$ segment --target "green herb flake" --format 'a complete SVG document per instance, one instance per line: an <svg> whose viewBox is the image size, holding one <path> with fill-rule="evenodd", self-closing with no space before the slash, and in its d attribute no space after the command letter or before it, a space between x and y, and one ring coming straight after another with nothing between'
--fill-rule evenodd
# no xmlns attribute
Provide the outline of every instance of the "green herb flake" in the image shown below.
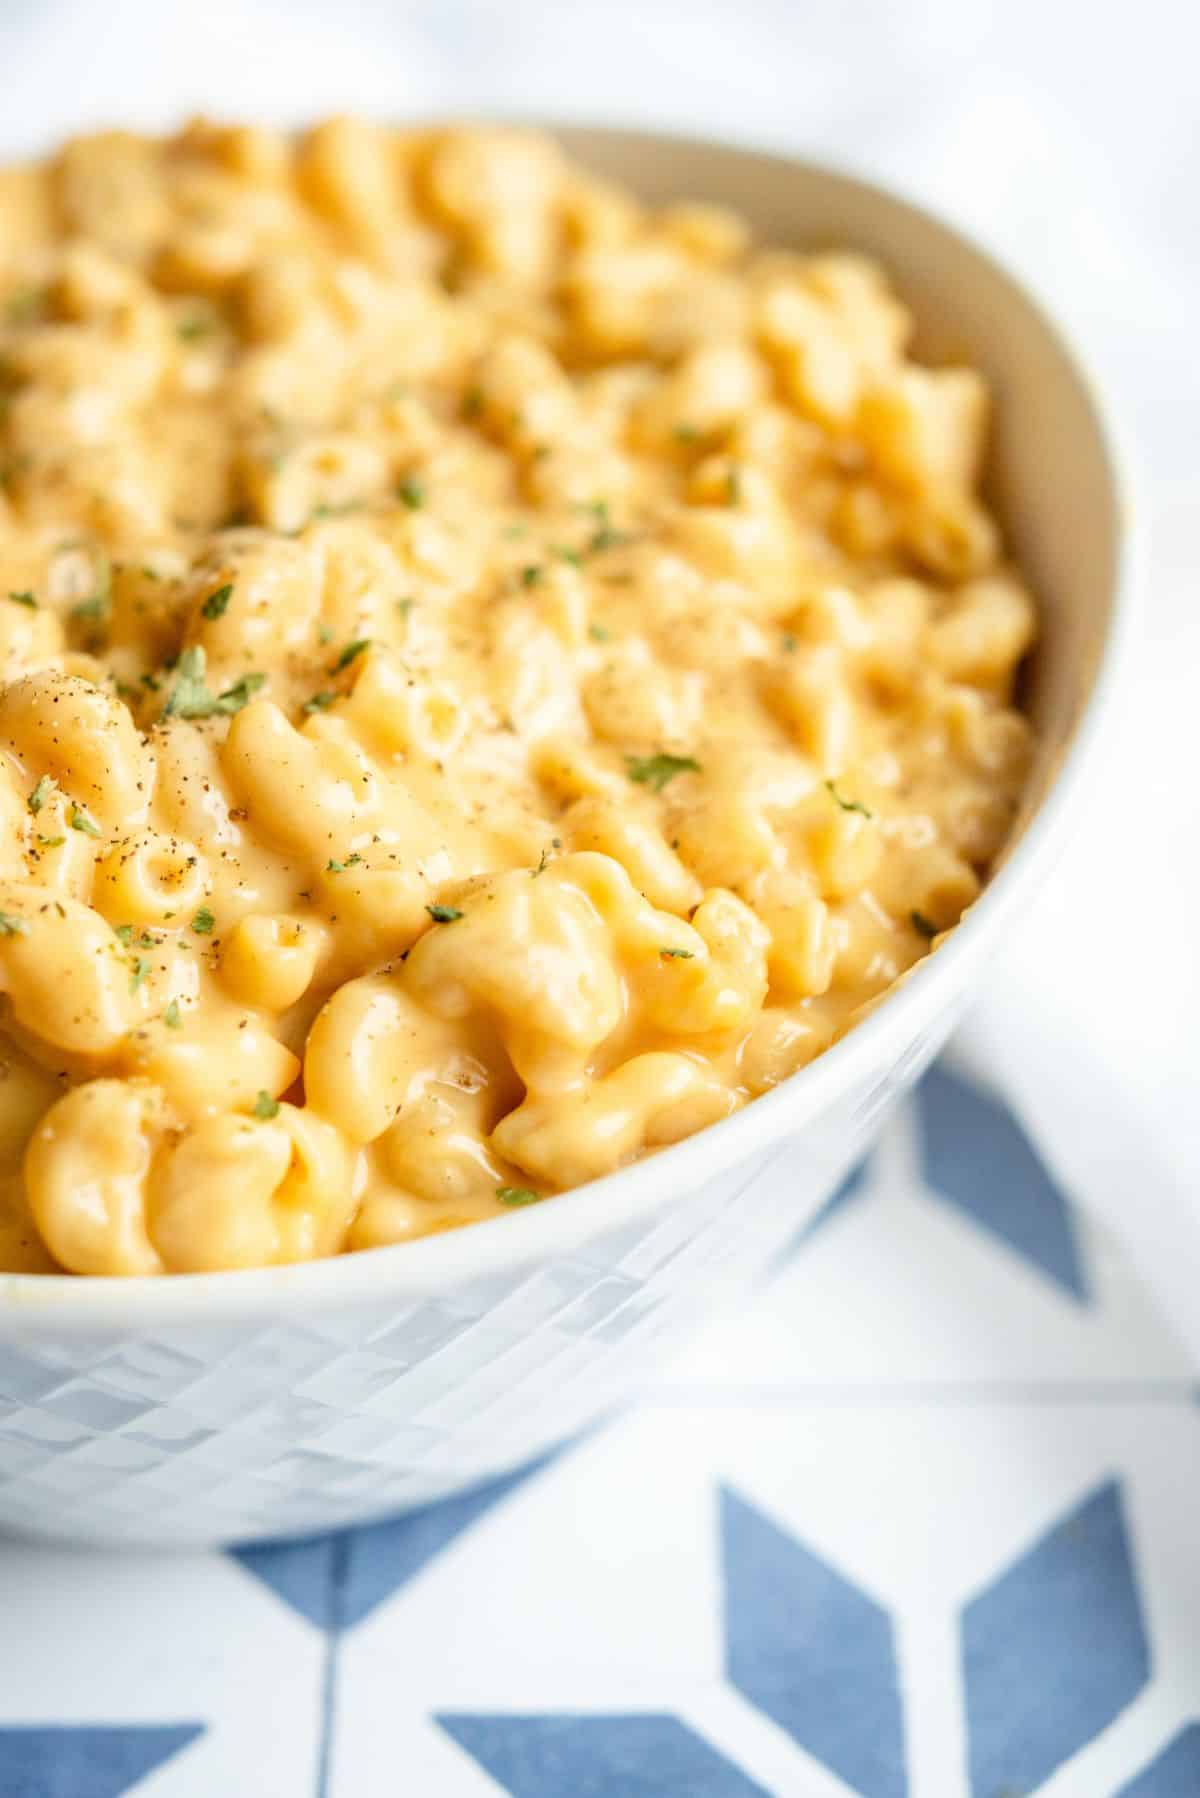
<svg viewBox="0 0 1200 1798"><path fill-rule="evenodd" d="M791 633L784 633L781 641L783 650L787 653L794 653L798 646L798 640L795 634Z"/></svg>
<svg viewBox="0 0 1200 1798"><path fill-rule="evenodd" d="M432 904L425 907L432 920L436 923L448 923L460 919L463 915L462 911L454 907L441 904Z"/></svg>
<svg viewBox="0 0 1200 1798"><path fill-rule="evenodd" d="M422 508L426 501L425 487L415 476L407 476L398 483L396 490L397 497L407 509L414 511Z"/></svg>
<svg viewBox="0 0 1200 1798"><path fill-rule="evenodd" d="M555 557L577 568L582 567L583 559L581 552L567 545L551 545L551 552Z"/></svg>
<svg viewBox="0 0 1200 1798"><path fill-rule="evenodd" d="M48 774L44 774L38 781L29 796L27 802L28 810L36 816L41 810L54 789L54 782Z"/></svg>
<svg viewBox="0 0 1200 1798"><path fill-rule="evenodd" d="M370 646L370 639L363 639L352 640L343 649L335 662L331 671L336 674L347 667Z"/></svg>
<svg viewBox="0 0 1200 1798"><path fill-rule="evenodd" d="M257 1094L253 1110L253 1115L260 1120L268 1121L276 1117L280 1109L279 1101L263 1088Z"/></svg>
<svg viewBox="0 0 1200 1798"><path fill-rule="evenodd" d="M139 955L133 961L130 979L130 993L136 992L146 979L151 970L151 964Z"/></svg>
<svg viewBox="0 0 1200 1798"><path fill-rule="evenodd" d="M193 342L212 334L216 327L216 322L212 317L202 314L195 314L179 321L176 327L178 337L185 342Z"/></svg>
<svg viewBox="0 0 1200 1798"><path fill-rule="evenodd" d="M102 831L86 810L77 804L73 803L67 820L70 827L79 832L97 838L102 835Z"/></svg>
<svg viewBox="0 0 1200 1798"><path fill-rule="evenodd" d="M673 436L678 443L686 445L694 444L700 441L702 433L696 426L688 423L679 423L674 427Z"/></svg>
<svg viewBox="0 0 1200 1798"><path fill-rule="evenodd" d="M27 920L4 911L0 911L0 935L9 936L26 934L28 930Z"/></svg>
<svg viewBox="0 0 1200 1798"><path fill-rule="evenodd" d="M37 609L37 601L33 592L28 590L9 591L7 597L10 602L24 607L28 609Z"/></svg>
<svg viewBox="0 0 1200 1798"><path fill-rule="evenodd" d="M55 836L51 837L39 835L37 841L39 846L48 848L60 846L64 844L66 840L64 836Z"/></svg>
<svg viewBox="0 0 1200 1798"><path fill-rule="evenodd" d="M469 420L477 418L483 410L485 402L483 391L478 385L471 385L463 394L461 406L463 418Z"/></svg>
<svg viewBox="0 0 1200 1798"><path fill-rule="evenodd" d="M326 872L340 873L345 871L349 868L361 863L363 858L358 852L354 852L343 861L330 858L326 865Z"/></svg>
<svg viewBox="0 0 1200 1798"><path fill-rule="evenodd" d="M414 598L410 597L405 597L395 601L395 608L401 617L407 619L416 602Z"/></svg>
<svg viewBox="0 0 1200 1798"><path fill-rule="evenodd" d="M313 694L303 704L302 709L306 714L310 714L327 709L335 702L337 695L329 690L322 690Z"/></svg>
<svg viewBox="0 0 1200 1798"><path fill-rule="evenodd" d="M662 947L659 952L664 959L694 959L694 952L683 948L671 947Z"/></svg>
<svg viewBox="0 0 1200 1798"><path fill-rule="evenodd" d="M201 615L206 619L212 621L220 619L228 608L234 590L232 583L225 583L206 598L201 608Z"/></svg>
<svg viewBox="0 0 1200 1798"><path fill-rule="evenodd" d="M913 927L920 935L929 940L938 934L938 926L918 910L914 909L910 914L910 919Z"/></svg>
<svg viewBox="0 0 1200 1798"><path fill-rule="evenodd" d="M846 799L839 793L833 780L828 778L823 784L830 795L841 810L848 813L856 813L869 820L874 818L874 813L860 801Z"/></svg>
<svg viewBox="0 0 1200 1798"><path fill-rule="evenodd" d="M735 466L730 468L726 476L725 491L726 503L731 507L739 504L742 498L742 479L741 470Z"/></svg>
<svg viewBox="0 0 1200 1798"><path fill-rule="evenodd" d="M72 619L82 622L100 623L106 621L110 612L110 603L107 595L98 593L72 607L70 614Z"/></svg>
<svg viewBox="0 0 1200 1798"><path fill-rule="evenodd" d="M194 916L191 922L191 928L196 934L209 935L213 932L215 921L214 913L208 907L202 907Z"/></svg>
<svg viewBox="0 0 1200 1798"><path fill-rule="evenodd" d="M16 326L37 322L43 316L47 306L48 294L44 288L28 286L10 295L4 305L4 315L7 323Z"/></svg>
<svg viewBox="0 0 1200 1798"><path fill-rule="evenodd" d="M182 652L176 665L176 681L163 709L162 716L198 719L216 715L229 716L243 708L254 694L264 686L267 678L264 673L250 672L216 696L206 686L206 656L203 647L193 645Z"/></svg>
<svg viewBox="0 0 1200 1798"><path fill-rule="evenodd" d="M133 933L133 925L128 923L114 927L114 933L122 944L127 947L131 944Z"/></svg>
<svg viewBox="0 0 1200 1798"><path fill-rule="evenodd" d="M162 714L163 718L178 716L182 718L205 717L212 715L214 698L205 685L206 667L206 656L203 648L195 646L183 650L176 664L176 682L165 703Z"/></svg>
<svg viewBox="0 0 1200 1798"><path fill-rule="evenodd" d="M224 716L232 715L243 708L256 693L266 684L267 676L261 672L249 672L217 696L213 706L214 713Z"/></svg>
<svg viewBox="0 0 1200 1798"><path fill-rule="evenodd" d="M667 784L679 774L687 772L701 772L701 766L693 757L662 752L648 757L625 756L628 778L635 783L648 786L656 793L661 793Z"/></svg>
<svg viewBox="0 0 1200 1798"><path fill-rule="evenodd" d="M526 565L520 572L521 585L526 588L530 588L540 583L543 577L543 569L537 565Z"/></svg>
<svg viewBox="0 0 1200 1798"><path fill-rule="evenodd" d="M182 1029L182 1017L177 999L172 999L164 1012L164 1022L169 1029Z"/></svg>
<svg viewBox="0 0 1200 1798"><path fill-rule="evenodd" d="M589 637L593 640L599 642L606 642L610 640L611 636L611 632L605 627L596 623L589 625Z"/></svg>
<svg viewBox="0 0 1200 1798"><path fill-rule="evenodd" d="M496 1189L496 1197L504 1206L519 1207L539 1201L544 1196L531 1189L522 1187L501 1186Z"/></svg>

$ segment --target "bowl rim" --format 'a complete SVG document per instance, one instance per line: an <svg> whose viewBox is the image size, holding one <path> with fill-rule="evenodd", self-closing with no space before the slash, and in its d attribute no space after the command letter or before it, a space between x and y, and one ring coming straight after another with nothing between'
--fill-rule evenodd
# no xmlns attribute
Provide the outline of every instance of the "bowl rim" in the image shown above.
<svg viewBox="0 0 1200 1798"><path fill-rule="evenodd" d="M803 1119L823 1110L870 1068L890 1068L925 1020L951 1009L955 995L969 990L962 975L1052 863L1104 720L1113 712L1132 628L1142 557L1140 518L1111 400L1073 340L1036 292L973 234L898 187L859 172L848 162L829 161L739 136L710 135L622 123L479 111L471 121L540 128L571 146L586 139L636 142L650 154L706 152L802 174L880 204L951 240L1038 325L1078 388L1108 475L1118 529L1109 611L1088 694L1047 790L1015 845L945 941L908 971L845 1036L767 1093L691 1136L534 1207L421 1238L290 1265L155 1277L0 1273L0 1334L12 1341L44 1324L73 1333L143 1321L160 1327L247 1318L283 1324L315 1309L332 1312L368 1299L438 1293L519 1264L537 1265L655 1207L655 1189L693 1191L741 1162L753 1179L763 1148L782 1154ZM403 120L418 129L436 121Z"/></svg>

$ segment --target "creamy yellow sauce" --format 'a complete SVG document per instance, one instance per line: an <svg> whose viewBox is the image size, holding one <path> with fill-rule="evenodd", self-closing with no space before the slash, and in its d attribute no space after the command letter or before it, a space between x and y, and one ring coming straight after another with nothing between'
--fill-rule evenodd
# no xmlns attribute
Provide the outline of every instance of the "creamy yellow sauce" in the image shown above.
<svg viewBox="0 0 1200 1798"><path fill-rule="evenodd" d="M725 1115L812 1060L961 917L1007 834L1028 765L1031 735L1011 696L1036 613L976 492L987 396L977 372L919 367L905 354L911 320L877 267L858 256L761 250L736 215L700 204L654 211L570 164L547 138L495 129L401 133L340 119L301 137L197 123L169 140L102 134L0 178L0 1267L116 1274L240 1268L389 1243L489 1217L602 1174Z"/></svg>

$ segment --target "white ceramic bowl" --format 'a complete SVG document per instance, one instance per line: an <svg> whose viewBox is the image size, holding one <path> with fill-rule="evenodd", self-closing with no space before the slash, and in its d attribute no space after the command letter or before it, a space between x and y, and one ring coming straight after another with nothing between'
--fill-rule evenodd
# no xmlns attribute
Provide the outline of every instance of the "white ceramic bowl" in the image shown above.
<svg viewBox="0 0 1200 1798"><path fill-rule="evenodd" d="M1109 448L1090 387L1052 326L1012 279L956 232L879 188L798 161L660 135L571 128L561 133L573 154L656 201L696 196L735 204L770 242L862 247L883 259L917 313L921 354L966 357L989 374L997 401L990 474L992 497L1044 607L1044 631L1030 692L1043 743L1026 807L1004 865L961 927L844 1041L768 1096L679 1146L538 1208L408 1245L293 1268L139 1281L4 1276L0 1283L0 1526L36 1535L90 1541L196 1543L308 1532L423 1503L509 1469L585 1425L630 1390L693 1322L746 1290L780 1246L806 1223L946 1037L979 975L1047 872L1069 819L1069 798L1112 681L1126 529Z"/></svg>

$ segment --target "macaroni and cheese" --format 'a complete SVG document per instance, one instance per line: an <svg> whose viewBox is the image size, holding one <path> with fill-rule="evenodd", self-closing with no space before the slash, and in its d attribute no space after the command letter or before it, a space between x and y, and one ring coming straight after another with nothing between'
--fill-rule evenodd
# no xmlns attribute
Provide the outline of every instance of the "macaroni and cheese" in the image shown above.
<svg viewBox="0 0 1200 1798"><path fill-rule="evenodd" d="M513 129L398 131L338 118L301 136L197 122L167 141L106 132L0 175L0 1266L99 1275L208 1271L291 1261L399 1241L494 1216L608 1172L727 1115L819 1054L960 919L1010 828L1032 746L1012 688L1036 615L977 490L988 394L972 368L925 368L907 356L911 320L880 269L858 255L759 249L737 215L700 203L655 210L569 163L552 140Z"/></svg>

